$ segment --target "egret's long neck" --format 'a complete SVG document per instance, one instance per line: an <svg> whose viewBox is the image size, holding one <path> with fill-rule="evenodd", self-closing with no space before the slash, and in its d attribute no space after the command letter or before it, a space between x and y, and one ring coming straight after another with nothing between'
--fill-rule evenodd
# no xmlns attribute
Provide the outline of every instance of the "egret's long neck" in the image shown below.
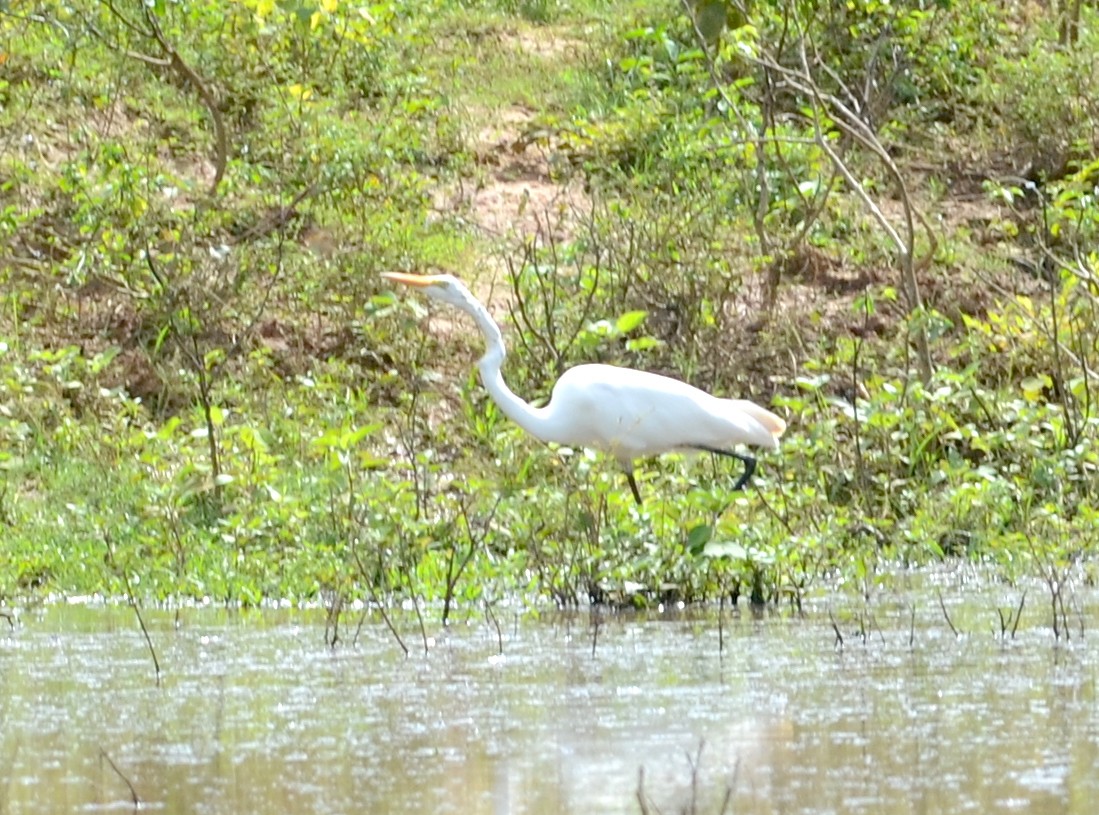
<svg viewBox="0 0 1099 815"><path fill-rule="evenodd" d="M504 414L527 432L544 441L554 441L553 429L544 410L532 406L513 392L504 381L501 370L506 356L506 351L501 330L486 308L470 295L464 308L475 320L485 340L487 350L478 362L478 366L484 386Z"/></svg>

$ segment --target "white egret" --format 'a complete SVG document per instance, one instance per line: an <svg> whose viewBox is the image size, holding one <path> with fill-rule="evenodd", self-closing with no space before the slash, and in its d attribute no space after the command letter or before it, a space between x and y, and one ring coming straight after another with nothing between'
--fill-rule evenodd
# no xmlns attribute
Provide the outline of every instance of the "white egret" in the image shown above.
<svg viewBox="0 0 1099 815"><path fill-rule="evenodd" d="M634 460L674 451L705 451L739 459L746 467L733 489L741 489L753 474L757 459L731 449L740 444L774 450L787 425L778 415L748 400L718 398L681 381L653 373L603 364L583 364L565 371L554 386L549 404L536 408L519 397L506 385L501 372L506 353L501 330L490 314L461 281L452 275L418 275L389 272L381 274L385 279L416 288L430 298L453 305L472 316L485 339L486 351L477 363L484 386L504 414L529 433L542 441L600 450L614 457L624 470L637 504L643 503L634 475Z"/></svg>

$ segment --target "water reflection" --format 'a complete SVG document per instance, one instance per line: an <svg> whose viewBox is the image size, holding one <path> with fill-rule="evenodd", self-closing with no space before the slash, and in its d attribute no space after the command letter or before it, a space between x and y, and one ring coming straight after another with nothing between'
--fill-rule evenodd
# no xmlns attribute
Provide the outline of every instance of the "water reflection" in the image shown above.
<svg viewBox="0 0 1099 815"><path fill-rule="evenodd" d="M170 813L428 812L439 813L636 813L639 767L655 809L672 813L691 801L689 754L702 742L699 812L719 812L727 783L733 787L731 812L1007 812L1091 814L1099 788L1099 721L1095 689L1097 657L1085 640L1058 645L1036 619L1006 643L992 634L993 602L969 595L955 610L963 636L956 639L930 603L920 603L911 648L909 600L875 609L875 632L864 642L853 635L855 616L838 614L846 645L839 651L827 612L820 608L804 618L742 616L727 622L725 656L719 656L714 615L604 619L593 658L587 615L516 622L507 632L503 657L497 655L496 632L478 621L441 635L433 652L404 659L381 623L365 625L357 646L328 649L323 645L323 614L304 612L232 613L198 610L148 616L165 674L157 688L145 644L128 609L56 607L25 617L17 630L0 633L0 811L26 813L132 808L129 791L110 761L132 782L145 808Z"/></svg>

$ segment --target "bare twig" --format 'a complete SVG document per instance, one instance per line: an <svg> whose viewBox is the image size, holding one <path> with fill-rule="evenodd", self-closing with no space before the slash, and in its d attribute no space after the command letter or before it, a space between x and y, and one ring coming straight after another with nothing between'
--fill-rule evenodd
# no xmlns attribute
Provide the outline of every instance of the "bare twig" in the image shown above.
<svg viewBox="0 0 1099 815"><path fill-rule="evenodd" d="M718 619L719 643L719 654L723 654L724 650L724 632L723 627L724 617L725 595L724 586L720 590L719 608Z"/></svg>
<svg viewBox="0 0 1099 815"><path fill-rule="evenodd" d="M108 46L123 53L129 57L156 67L170 67L183 79L194 88L209 113L215 131L215 174L208 191L211 196L216 193L226 169L228 154L228 136L223 117L218 107L216 98L196 71L186 62L175 48L167 39L152 8L153 4L143 3L142 7L146 28L129 18L109 0L101 0L117 21L134 34L154 41L164 55L159 57L123 48L110 40L89 24L89 29Z"/></svg>
<svg viewBox="0 0 1099 815"><path fill-rule="evenodd" d="M726 784L726 789L719 815L724 815L728 812L731 805L733 795L736 789L738 782L741 763L741 758L738 754L731 776Z"/></svg>
<svg viewBox="0 0 1099 815"><path fill-rule="evenodd" d="M157 655L149 633L144 621L140 606L133 591L127 571L116 563L112 544L109 535L104 534L104 540L106 547L106 557L107 563L123 582L129 604L134 611L154 664L156 685L160 686L161 669Z"/></svg>
<svg viewBox="0 0 1099 815"><path fill-rule="evenodd" d="M1016 633L1024 606L1026 597L1026 591L1024 590L1020 598L1019 605L1015 613L1014 620L1011 631L1011 638L1015 640Z"/></svg>
<svg viewBox="0 0 1099 815"><path fill-rule="evenodd" d="M484 606L486 618L494 627L497 634L498 654L503 655L503 642L501 626L492 608L491 604L485 601Z"/></svg>
<svg viewBox="0 0 1099 815"><path fill-rule="evenodd" d="M642 815L650 815L650 811L644 789L644 768L642 765L638 772L638 785L636 791L636 795L640 809Z"/></svg>
<svg viewBox="0 0 1099 815"><path fill-rule="evenodd" d="M843 649L844 639L831 609L829 609L829 618L836 637L835 643L835 647Z"/></svg>
<svg viewBox="0 0 1099 815"><path fill-rule="evenodd" d="M688 751L687 758L691 773L691 797L689 809L688 811L689 815L697 815L699 772L701 760L701 756L705 743L705 739L700 739L698 747L694 757Z"/></svg>
<svg viewBox="0 0 1099 815"><path fill-rule="evenodd" d="M326 615L324 636L326 644L331 648L335 648L339 641L339 621L343 607L343 600L341 591L337 590L334 594L331 604L328 606Z"/></svg>
<svg viewBox="0 0 1099 815"><path fill-rule="evenodd" d="M419 599L416 593L410 585L410 590L412 595L413 607L415 611L419 625L424 652L425 655L429 654L430 646L425 624L419 603Z"/></svg>
<svg viewBox="0 0 1099 815"><path fill-rule="evenodd" d="M897 248L901 275L901 287L910 313L919 313L923 308L917 273L931 263L937 250L937 239L930 225L912 203L903 175L893 158L869 125L849 105L833 94L825 92L814 79L807 50L808 38L802 30L798 43L800 69L789 68L768 55L751 58L760 67L782 78L788 87L814 101L809 119L813 127L816 144ZM903 237L885 215L837 151L821 125L822 114L827 117L829 123L869 151L879 160L895 183L903 210L905 233ZM922 324L914 326L921 380L929 381L933 371L926 331ZM930 244L927 254L917 262L915 258L915 239L917 222L927 234ZM843 87L842 83L827 66L821 65L821 69L832 76Z"/></svg>
<svg viewBox="0 0 1099 815"><path fill-rule="evenodd" d="M135 808L140 807L140 799L133 784L125 774L120 769L105 750L100 748L100 759L105 760L110 767L127 786L131 796L131 800Z"/></svg>
<svg viewBox="0 0 1099 815"><path fill-rule="evenodd" d="M359 618L352 641L352 646L358 645L360 635L368 614L368 610L365 606Z"/></svg>
<svg viewBox="0 0 1099 815"><path fill-rule="evenodd" d="M367 571L359 555L357 548L352 547L352 555L358 567L360 574L369 588L372 600L378 609L387 627L397 642L405 657L407 658L409 654L409 650L392 621L386 609L384 603L380 602L371 582Z"/></svg>
<svg viewBox="0 0 1099 815"><path fill-rule="evenodd" d="M409 650L393 623L386 610L384 604L378 602L375 596L375 601L381 615L389 630L396 640L403 653L406 658L409 654Z"/></svg>
<svg viewBox="0 0 1099 815"><path fill-rule="evenodd" d="M456 546L450 546L447 556L444 598L442 617L442 626L447 626L456 588L459 579L488 535L494 517L503 498L502 492L497 498L486 518L475 525L484 531L474 531L475 524L469 517L468 500L464 495L459 504L459 508L468 543L468 547L459 558Z"/></svg>
<svg viewBox="0 0 1099 815"><path fill-rule="evenodd" d="M217 101L206 85L190 65L184 61L178 52L165 38L150 4L142 5L146 19L159 45L171 62L173 68L193 86L207 108L214 126L216 142L215 165L215 175L211 183L209 193L215 195L226 168L228 152L228 137L222 116L218 108Z"/></svg>
<svg viewBox="0 0 1099 815"><path fill-rule="evenodd" d="M955 637L959 637L960 633L954 625L946 608L942 595L941 590L937 590L937 595L940 607L941 610L951 630Z"/></svg>

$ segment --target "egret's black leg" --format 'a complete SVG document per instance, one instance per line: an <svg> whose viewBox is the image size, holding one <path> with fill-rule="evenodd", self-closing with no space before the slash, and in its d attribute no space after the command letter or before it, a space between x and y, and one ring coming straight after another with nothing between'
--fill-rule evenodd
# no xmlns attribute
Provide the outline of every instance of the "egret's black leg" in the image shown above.
<svg viewBox="0 0 1099 815"><path fill-rule="evenodd" d="M757 461L754 457L734 453L730 453L731 456L736 458L743 462L745 466L744 472L733 487L733 491L738 491L743 489L754 473Z"/></svg>
<svg viewBox="0 0 1099 815"><path fill-rule="evenodd" d="M643 504L642 498L639 489L632 471L626 471L626 476L638 506L642 506Z"/></svg>
<svg viewBox="0 0 1099 815"><path fill-rule="evenodd" d="M714 448L706 447L698 447L694 449L703 450L718 455L735 458L744 463L745 469L743 473L733 487L733 491L738 491L743 489L754 473L757 461L754 457L736 452Z"/></svg>

